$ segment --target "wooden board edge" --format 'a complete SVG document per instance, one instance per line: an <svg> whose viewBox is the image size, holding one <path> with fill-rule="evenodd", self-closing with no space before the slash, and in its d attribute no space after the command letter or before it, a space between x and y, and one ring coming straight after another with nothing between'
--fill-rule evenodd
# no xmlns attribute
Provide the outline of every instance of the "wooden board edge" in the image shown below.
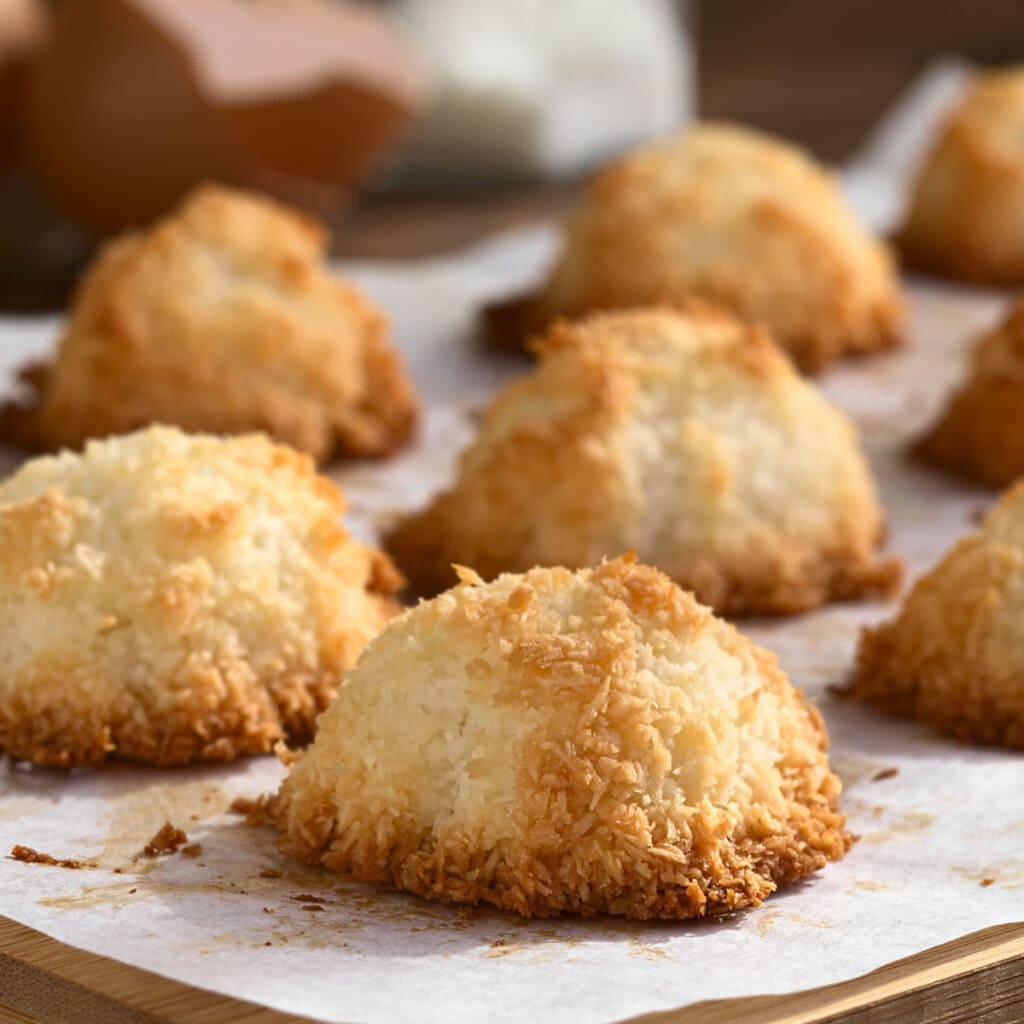
<svg viewBox="0 0 1024 1024"><path fill-rule="evenodd" d="M0 1003L0 1024L39 1024L39 1019L9 1008Z"/></svg>
<svg viewBox="0 0 1024 1024"><path fill-rule="evenodd" d="M171 1024L315 1024L311 1018L289 1014L196 987L73 947L0 915L0 1010L47 1019L47 1004L60 1011L60 1020L73 1021L66 1008L77 1006L84 1012L76 1020L93 1020L97 998L106 1011L102 1019L114 1022L159 1021ZM1024 923L998 926L968 935L883 967L856 979L791 994L718 1000L631 1018L621 1024L774 1024L813 1024L850 1019L852 1013L891 1006L916 993L932 992L968 978L993 981L992 971L1009 966L1015 969L1015 987L1024 993ZM897 1021L902 1018L886 1010L883 1019ZM25 993L31 990L33 1004L27 1005ZM41 992L44 976L47 992ZM907 1021L921 1018L904 1016Z"/></svg>
<svg viewBox="0 0 1024 1024"><path fill-rule="evenodd" d="M111 1024L165 1021L175 1024L316 1024L311 1018L284 1013L257 1004L215 993L73 947L0 915L0 1007L46 1021L87 1022L102 1020Z"/></svg>
<svg viewBox="0 0 1024 1024"><path fill-rule="evenodd" d="M1008 979L1024 1005L1024 923L993 926L891 963L855 979L790 994L707 1001L675 1010L659 1011L630 1018L618 1024L807 1024L870 1021L914 1022L926 1019L921 1013L922 999L911 1007L909 997L927 993L927 1003L947 1021L981 1019L979 1012L985 993L995 1000L999 995L997 983ZM945 987L950 998L962 999L972 988L978 997L963 1018L952 1015L955 1008L941 1006ZM1024 1019L1024 1007L1020 1016L1006 1017L1014 1021Z"/></svg>

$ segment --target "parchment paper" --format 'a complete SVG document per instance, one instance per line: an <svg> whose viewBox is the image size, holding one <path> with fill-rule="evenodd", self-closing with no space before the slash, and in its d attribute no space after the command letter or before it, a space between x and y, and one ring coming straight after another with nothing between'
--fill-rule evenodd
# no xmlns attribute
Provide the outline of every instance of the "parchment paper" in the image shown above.
<svg viewBox="0 0 1024 1024"><path fill-rule="evenodd" d="M894 606L853 604L786 621L747 625L755 638L778 651L791 676L819 701L833 738L833 762L843 779L850 827L862 837L846 858L806 883L774 895L759 911L683 925L647 925L609 920L524 921L488 910L471 915L402 895L353 885L279 857L269 830L248 828L226 810L234 795L257 796L275 789L282 771L270 757L231 766L160 772L125 766L75 775L0 766L0 851L20 842L59 857L82 858L98 866L76 871L0 859L0 913L73 945L209 989L331 1022L586 1022L610 1021L707 999L793 991L846 979L987 926L1024 921L1024 803L1020 755L958 746L913 723L885 719L825 692L848 671L860 625L891 614ZM390 464L353 466L337 474L351 501L351 525L368 538L395 509L417 506L446 479L454 453L473 435L470 414L503 379L526 364L478 355L469 338L478 303L533 277L551 249L551 231L519 232L455 258L404 267L346 267L393 316L400 341L429 404L422 436L413 448ZM906 558L911 576L932 565L992 499L992 493L961 486L906 461L902 452L958 375L967 341L998 314L1005 300L995 294L912 283L912 346L901 353L847 365L825 375L821 385L860 422L890 519L892 548ZM850 175L851 194L877 225L892 215L900 179L913 158L884 126ZM0 370L48 347L56 324L6 321L0 329ZM944 66L893 115L922 129L960 72ZM165 818L184 829L203 852L145 862L133 859Z"/></svg>

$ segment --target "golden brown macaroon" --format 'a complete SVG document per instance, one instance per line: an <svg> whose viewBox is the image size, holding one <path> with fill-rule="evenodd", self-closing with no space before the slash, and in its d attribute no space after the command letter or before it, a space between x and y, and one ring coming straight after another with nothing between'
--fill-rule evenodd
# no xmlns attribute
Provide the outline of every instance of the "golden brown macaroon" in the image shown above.
<svg viewBox="0 0 1024 1024"><path fill-rule="evenodd" d="M554 317L661 302L676 303L695 297L721 304L750 322L764 323L801 369L815 372L842 355L880 350L897 344L903 336L903 306L889 251L857 224L832 178L804 152L780 140L737 126L705 122L673 138L643 147L608 167L594 179L577 211L567 221L563 251L548 279L535 295L493 308L489 319L494 343L519 346L527 334L544 329Z"/></svg>
<svg viewBox="0 0 1024 1024"><path fill-rule="evenodd" d="M853 680L848 692L887 713L914 717L962 741L1024 749L1024 485L1020 483L1007 492L985 518L980 530L960 541L935 568L916 583L894 621L863 632Z"/></svg>
<svg viewBox="0 0 1024 1024"><path fill-rule="evenodd" d="M454 487L398 525L384 544L420 594L436 593L455 582L450 563L470 564L486 578L539 565L588 566L632 548L721 614L785 614L812 608L826 601L889 593L899 580L899 566L876 555L884 526L872 479L852 423L795 370L762 330L706 306L685 311L654 309L597 314L580 321L557 323L539 343L539 366L505 387L488 409L478 437L461 458Z"/></svg>
<svg viewBox="0 0 1024 1024"><path fill-rule="evenodd" d="M928 433L917 442L914 451L920 458L990 485L1005 486L1024 474L1024 300L1018 300L1000 325L982 336L973 350L969 378L950 399L948 406Z"/></svg>
<svg viewBox="0 0 1024 1024"><path fill-rule="evenodd" d="M964 281L996 285L1024 285L1024 66L977 75L947 120L913 185L905 220L897 238L901 253L910 266Z"/></svg>
<svg viewBox="0 0 1024 1024"><path fill-rule="evenodd" d="M123 433L160 421L188 430L230 433L263 430L322 461L335 456L384 456L409 438L416 416L415 395L398 356L388 340L385 318L355 288L332 275L324 264L326 233L307 217L261 197L210 185L192 193L179 210L144 233L130 233L106 246L82 281L52 366L30 368L25 375L34 393L28 407L8 406L0 417L0 436L32 448L80 447L88 439Z"/></svg>
<svg viewBox="0 0 1024 1024"><path fill-rule="evenodd" d="M315 720L364 646L398 608L390 595L401 582L385 556L352 540L342 525L343 496L330 481L317 475L309 458L257 436L228 439L183 434L172 427L154 429L87 445L84 453L34 459L0 487L0 753L50 766L98 765L111 754L161 765L230 760L244 754L267 751L282 735L301 742L311 737Z"/></svg>
<svg viewBox="0 0 1024 1024"><path fill-rule="evenodd" d="M844 854L850 841L837 806L841 785L827 763L825 725L778 666L776 658L715 617L655 569L620 558L592 570L538 569L485 584L468 569L457 587L399 617L369 646L323 718L313 745L293 764L280 792L276 810L285 851L364 882L389 884L431 899L473 904L484 902L530 916L605 913L643 919L675 919L724 913L757 905L778 886L803 878Z"/></svg>

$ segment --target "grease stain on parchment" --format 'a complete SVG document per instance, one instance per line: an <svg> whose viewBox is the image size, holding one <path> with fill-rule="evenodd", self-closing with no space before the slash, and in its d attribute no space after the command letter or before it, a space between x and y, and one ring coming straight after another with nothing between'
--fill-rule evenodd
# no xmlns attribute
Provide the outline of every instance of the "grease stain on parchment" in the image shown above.
<svg viewBox="0 0 1024 1024"><path fill-rule="evenodd" d="M1018 861L986 865L978 867L960 866L953 866L953 872L963 879L975 883L984 888L995 887L1002 889L1017 889L1024 888L1024 864Z"/></svg>
<svg viewBox="0 0 1024 1024"><path fill-rule="evenodd" d="M0 822L15 822L26 819L43 810L48 804L53 802L40 797L28 795L11 796L0 792Z"/></svg>
<svg viewBox="0 0 1024 1024"><path fill-rule="evenodd" d="M196 832L205 846L202 858L194 859L173 855L150 860L130 860L117 881L83 885L77 893L40 897L39 905L70 913L101 908L117 911L141 901L183 906L193 897L246 901L238 909L239 926L216 937L226 943L240 941L250 946L254 940L252 921L258 916L261 926L260 945L292 942L311 947L333 946L370 925L376 928L400 927L405 934L414 935L434 929L456 934L473 923L461 916L457 908L425 902L405 894L352 884L338 884L340 880L321 869L286 859L276 851L273 830L247 828L241 821L230 820ZM112 819L111 838L105 849L115 862L127 851L137 851L153 816L159 817L173 810L172 801L162 800L159 809L140 814L142 804L135 798L123 802ZM176 793L185 802L204 801L212 807L228 802L215 788ZM319 908L315 914L308 911L312 905ZM245 863L239 864L240 850Z"/></svg>
<svg viewBox="0 0 1024 1024"><path fill-rule="evenodd" d="M860 841L867 844L878 844L929 830L936 819L936 815L929 812L909 810L891 810L883 804L873 804L861 799L853 799L851 803L851 812L848 824L860 831ZM872 824L877 823L877 828L865 829L864 818L871 820Z"/></svg>
<svg viewBox="0 0 1024 1024"><path fill-rule="evenodd" d="M777 926L781 924L795 924L803 928L812 928L820 930L828 930L832 928L831 923L813 919L793 911L774 908L766 910L759 911L754 919L755 925L759 935L764 936L768 934Z"/></svg>
<svg viewBox="0 0 1024 1024"><path fill-rule="evenodd" d="M849 757L832 757L831 766L842 782L845 792L863 782L885 781L898 776L888 776L884 774L894 767L890 761L873 760Z"/></svg>
<svg viewBox="0 0 1024 1024"><path fill-rule="evenodd" d="M858 892L880 892L889 889L889 884L874 880L866 879L853 882L851 886L847 887L846 892L854 895Z"/></svg>
<svg viewBox="0 0 1024 1024"><path fill-rule="evenodd" d="M862 834L861 841L868 844L877 844L925 831L931 827L935 820L935 815L927 812L907 811L895 812L887 821L886 827Z"/></svg>
<svg viewBox="0 0 1024 1024"><path fill-rule="evenodd" d="M0 766L0 822L16 822L30 817L56 805L59 797L47 784L48 778L44 772L22 770L17 766L7 763Z"/></svg>
<svg viewBox="0 0 1024 1024"><path fill-rule="evenodd" d="M205 780L186 780L133 789L117 794L109 801L106 834L101 852L94 859L103 866L123 868L137 857L146 843L166 821L188 833L197 823L225 812L230 800L216 783Z"/></svg>
<svg viewBox="0 0 1024 1024"><path fill-rule="evenodd" d="M778 922L780 918L780 911L776 909L760 909L752 918L754 924L759 936L764 936L770 933L770 932Z"/></svg>
<svg viewBox="0 0 1024 1024"><path fill-rule="evenodd" d="M499 938L491 942L481 955L488 959L497 959L512 955L521 954L528 948L519 943L513 942L503 938Z"/></svg>
<svg viewBox="0 0 1024 1024"><path fill-rule="evenodd" d="M664 944L674 934L672 928L619 919L524 920L491 908L464 908L423 901L409 894L346 882L318 868L285 859L276 852L273 830L247 828L241 823L214 823L202 836L205 859L199 863L174 855L160 859L145 871L111 883L83 885L77 893L42 897L40 905L71 913L102 909L116 913L139 900L171 907L187 918L198 905L228 907L211 912L212 929L195 935L196 949L210 955L226 947L243 946L254 951L276 947L368 949L386 940L390 949L396 941L408 950L425 950L442 957L470 952L484 959L508 959L522 964L569 963L586 943L625 940L630 957L654 962L672 959ZM240 847L247 863L238 864ZM229 911L238 898L238 911Z"/></svg>
<svg viewBox="0 0 1024 1024"><path fill-rule="evenodd" d="M628 948L629 956L635 959L641 959L651 961L675 960L662 945L654 944L642 940L635 936L629 940Z"/></svg>

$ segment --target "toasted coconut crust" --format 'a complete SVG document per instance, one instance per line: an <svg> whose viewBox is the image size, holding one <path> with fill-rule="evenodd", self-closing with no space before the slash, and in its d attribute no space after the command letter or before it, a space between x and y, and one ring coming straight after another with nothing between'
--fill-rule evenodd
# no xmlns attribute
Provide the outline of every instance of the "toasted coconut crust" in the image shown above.
<svg viewBox="0 0 1024 1024"><path fill-rule="evenodd" d="M244 754L267 752L282 736L301 743L312 738L314 723L365 644L398 609L391 595L402 583L386 557L351 540L340 521L344 500L332 483L316 475L310 459L258 437L223 440L155 427L142 433L87 446L85 454L33 460L0 487L0 597L5 611L0 636L0 754L51 766L99 765L111 754L159 765L230 760Z"/></svg>
<svg viewBox="0 0 1024 1024"><path fill-rule="evenodd" d="M1024 601L1024 488L1019 484L1006 493L987 518L981 530L958 543L933 570L915 584L895 621L864 631L849 693L886 713L916 718L961 741L1024 749L1024 665L1021 654L1020 633Z"/></svg>
<svg viewBox="0 0 1024 1024"><path fill-rule="evenodd" d="M143 234L129 234L107 245L82 281L53 365L31 367L23 376L33 395L28 405L7 405L0 413L0 437L32 449L80 448L88 439L128 432L160 421L193 431L232 433L262 430L322 461L338 456L381 457L401 446L411 436L417 413L413 386L388 339L385 318L353 287L333 277L324 265L326 238L317 224L271 201L208 185L196 191L177 212Z"/></svg>
<svg viewBox="0 0 1024 1024"><path fill-rule="evenodd" d="M631 547L721 614L791 614L832 601L892 593L900 580L900 563L876 555L884 523L853 426L795 373L765 334L707 306L692 303L686 312L658 309L599 314L573 324L557 323L539 343L540 363L534 373L510 384L491 404L476 443L463 455L454 487L402 522L385 540L386 547L419 594L435 594L453 584L452 563L469 564L489 580L500 573L556 563L579 569Z"/></svg>
<svg viewBox="0 0 1024 1024"><path fill-rule="evenodd" d="M1019 140L1024 129L1024 67L977 74L951 114L916 179L905 220L895 239L905 262L913 268L973 283L1010 286L1024 284L1024 153Z"/></svg>
<svg viewBox="0 0 1024 1024"><path fill-rule="evenodd" d="M591 571L537 570L484 585L469 571L456 589L405 614L374 642L324 718L315 743L293 763L275 805L284 851L365 882L386 883L431 899L474 904L484 902L528 916L605 913L641 919L700 917L756 906L778 886L803 878L843 855L851 842L837 807L841 783L827 766L825 727L769 655L713 616L656 571L620 558ZM408 705L411 723L390 764L381 762L376 744L379 710L384 701L393 710ZM736 761L718 763L737 744ZM362 733L349 732L357 718L367 726ZM657 657L658 676L645 667ZM736 665L743 674L719 676Z"/></svg>
<svg viewBox="0 0 1024 1024"><path fill-rule="evenodd" d="M679 304L696 297L721 305L751 323L763 323L803 372L817 372L841 355L871 353L901 343L904 333L904 308L889 252L856 224L830 177L801 150L735 125L702 124L671 140L643 147L599 173L567 225L563 252L548 280L536 294L497 304L486 312L485 330L490 343L502 348L521 346L527 335L542 331L557 317L656 303Z"/></svg>
<svg viewBox="0 0 1024 1024"><path fill-rule="evenodd" d="M717 564L714 552L674 565L662 559L658 566L719 614L730 618L789 616L812 610L828 603L890 597L897 592L904 573L900 559L867 557L859 547L837 547L812 554L794 544L750 556L744 564ZM528 558L492 557L481 547L475 559L464 558L467 547L454 539L440 540L441 534L453 525L445 513L443 500L400 524L386 539L387 549L417 595L429 598L454 584L457 563L475 561L484 579L492 579L504 571L524 571L542 562ZM879 543L884 536L884 530L876 536Z"/></svg>
<svg viewBox="0 0 1024 1024"><path fill-rule="evenodd" d="M922 459L990 485L1005 486L1024 474L1024 300L1018 300L1000 325L983 336L974 348L969 378L951 398L947 408L927 434L916 443L914 453Z"/></svg>
<svg viewBox="0 0 1024 1024"><path fill-rule="evenodd" d="M268 753L276 742L286 736L295 744L306 744L313 738L316 717L326 708L341 681L336 673L319 678L299 675L264 680L244 679L252 673L243 658L237 665L176 678L173 684L177 691L172 709L155 714L153 704L145 697L130 699L121 706L116 723L108 715L83 713L80 707L41 706L16 692L0 704L0 751L15 760L56 768L99 767L111 756L166 767L202 762L228 762L247 755ZM60 678L41 682L52 692L60 687ZM104 680L101 685L117 686L116 680Z"/></svg>

